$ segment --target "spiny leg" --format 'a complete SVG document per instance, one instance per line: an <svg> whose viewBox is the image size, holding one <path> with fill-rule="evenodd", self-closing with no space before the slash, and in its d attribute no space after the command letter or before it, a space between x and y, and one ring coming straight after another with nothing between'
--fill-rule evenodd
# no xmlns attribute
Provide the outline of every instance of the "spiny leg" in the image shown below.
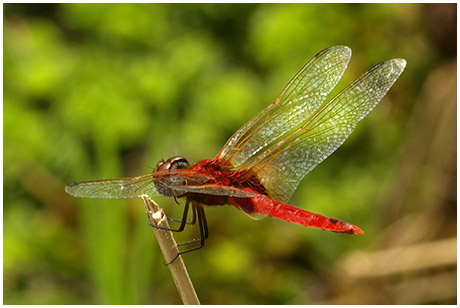
<svg viewBox="0 0 460 308"><path fill-rule="evenodd" d="M197 206L193 204L192 205L194 213L196 210L199 225L200 233L200 238L182 243L178 244L178 246L180 246L197 242L200 242L200 245L196 247L186 250L182 251L177 254L175 258L166 264L164 265L168 265L175 261L179 256L180 255L197 250L203 248L205 244L205 240L207 239L209 235L207 223L205 214L204 210L201 206Z"/></svg>
<svg viewBox="0 0 460 308"><path fill-rule="evenodd" d="M194 243L200 242L202 240L199 238L195 238L193 239L188 241L182 242L177 244L177 246L181 246L188 245ZM197 212L199 207L197 206L192 205L192 210L191 210L193 217L192 215L192 220L193 224L195 224L197 219ZM200 232L201 234L201 231Z"/></svg>
<svg viewBox="0 0 460 308"><path fill-rule="evenodd" d="M194 225L196 222L197 216L196 211L196 207L192 205L192 221L191 219L190 224Z"/></svg>
<svg viewBox="0 0 460 308"><path fill-rule="evenodd" d="M208 227L206 218L204 209L203 207L199 207L198 210L202 211L201 212L204 229L204 238L202 246L203 245L204 247L204 240L208 239L209 235ZM202 237L203 239L203 236Z"/></svg>
<svg viewBox="0 0 460 308"><path fill-rule="evenodd" d="M159 229L166 230L174 232L182 232L184 229L187 222L188 211L189 209L189 203L191 203L187 200L185 205L184 208L182 219L180 221L181 223L178 229L166 228L151 224L149 220L149 225L155 228ZM195 217L195 213L193 213L193 223L191 224L194 224ZM166 218L170 219L169 217ZM194 209L193 212L195 211Z"/></svg>
<svg viewBox="0 0 460 308"><path fill-rule="evenodd" d="M192 220L190 221L186 221L186 224L189 225L194 225L196 222L196 211L194 210L192 210ZM173 217L168 217L167 215L167 219L173 221L178 222L182 222L182 219L178 219Z"/></svg>
<svg viewBox="0 0 460 308"><path fill-rule="evenodd" d="M179 243L178 242L177 246L181 246L188 245L194 243L201 242L201 236L200 238L196 238L185 242ZM192 221L194 225L196 222L197 213L199 206L192 206L192 212L193 216ZM207 223L206 225L206 230L207 228ZM204 216L204 212L203 210L203 214ZM201 234L201 229L200 232Z"/></svg>
<svg viewBox="0 0 460 308"><path fill-rule="evenodd" d="M166 218L170 221L181 223L182 221L182 219L178 219L174 217L172 217L166 216ZM186 225L193 225L197 222L192 219L191 221L185 221Z"/></svg>
<svg viewBox="0 0 460 308"><path fill-rule="evenodd" d="M193 216L193 221L195 224L196 215L197 217L196 213L199 213L200 210L201 212L203 223L203 228L200 227L200 238L190 240L185 242L179 243L178 242L177 246L182 246L194 243L201 242L207 239L208 239L209 235L208 227L204 209L202 207L194 206L192 210ZM187 252L189 251L184 251Z"/></svg>
<svg viewBox="0 0 460 308"><path fill-rule="evenodd" d="M195 239L190 241L178 244L178 246L180 246L197 242L200 242L200 246L195 247L181 252L179 254L187 253L192 251L200 249L204 247L205 241L208 237L209 235L207 223L204 209L200 206L193 206L196 211L198 220L200 233L200 237L199 239Z"/></svg>

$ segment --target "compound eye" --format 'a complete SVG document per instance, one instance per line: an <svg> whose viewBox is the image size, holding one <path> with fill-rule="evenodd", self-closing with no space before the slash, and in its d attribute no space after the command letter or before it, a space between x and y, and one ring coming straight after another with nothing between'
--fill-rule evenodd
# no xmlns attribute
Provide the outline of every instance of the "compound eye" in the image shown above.
<svg viewBox="0 0 460 308"><path fill-rule="evenodd" d="M178 169L186 169L190 167L188 161L183 157L179 156L175 156L165 161L162 160L157 163L157 166L156 171L160 171Z"/></svg>
<svg viewBox="0 0 460 308"><path fill-rule="evenodd" d="M165 162L170 164L170 169L186 169L190 167L188 162L185 158L180 156L176 156L169 159L167 160L169 161Z"/></svg>
<svg viewBox="0 0 460 308"><path fill-rule="evenodd" d="M156 166L156 170L160 170L158 169L165 163L164 160L162 160L158 162Z"/></svg>
<svg viewBox="0 0 460 308"><path fill-rule="evenodd" d="M171 162L170 164L169 160L165 162L165 161L162 160L158 162L157 165L156 171L160 171L169 170L171 167Z"/></svg>

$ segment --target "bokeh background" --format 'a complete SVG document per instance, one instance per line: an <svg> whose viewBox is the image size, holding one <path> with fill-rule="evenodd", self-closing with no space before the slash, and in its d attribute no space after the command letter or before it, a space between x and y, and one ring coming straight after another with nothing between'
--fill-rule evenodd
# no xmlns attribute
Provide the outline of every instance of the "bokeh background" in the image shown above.
<svg viewBox="0 0 460 308"><path fill-rule="evenodd" d="M159 159L182 154L192 162L213 157L234 131L275 98L279 91L304 63L323 48L340 44L351 46L354 54L339 89L380 61L398 57L408 60L406 70L377 108L359 126L341 148L305 178L290 203L301 208L350 221L365 230L364 236L356 237L306 228L273 219L254 221L231 206L208 209L207 214L211 235L204 249L183 256L202 304L434 304L457 303L456 257L457 204L456 185L456 4L83 4L3 4L3 130L3 298L5 304L177 304L181 302L147 220L142 200L86 200L69 197L63 190L66 182L137 175L152 171ZM180 217L182 207L165 197L157 200L170 216ZM182 242L197 235L196 228L189 228L176 239Z"/></svg>

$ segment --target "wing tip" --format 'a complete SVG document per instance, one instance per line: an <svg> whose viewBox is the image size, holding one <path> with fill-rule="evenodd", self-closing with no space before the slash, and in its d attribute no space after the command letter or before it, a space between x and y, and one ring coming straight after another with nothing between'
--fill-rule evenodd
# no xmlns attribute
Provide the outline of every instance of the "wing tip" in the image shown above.
<svg viewBox="0 0 460 308"><path fill-rule="evenodd" d="M328 52L336 50L340 50L341 52L342 53L348 55L348 57L351 57L352 51L350 47L343 45L335 45L337 46L332 46L324 49L317 53L314 58L317 58Z"/></svg>
<svg viewBox="0 0 460 308"><path fill-rule="evenodd" d="M74 182L67 184L65 187L65 192L70 195L73 196L78 197L78 195L74 192L73 188L77 186L78 184L78 182Z"/></svg>
<svg viewBox="0 0 460 308"><path fill-rule="evenodd" d="M396 65L403 71L407 64L407 61L405 59L401 58L396 58L391 60L390 60L391 62L392 60L395 65Z"/></svg>
<svg viewBox="0 0 460 308"><path fill-rule="evenodd" d="M407 62L405 59L401 58L396 58L381 62L375 65L368 70L367 73L369 73L379 68L380 67L385 65L386 66L391 65L394 69L394 71L398 72L398 76L403 72L407 64Z"/></svg>

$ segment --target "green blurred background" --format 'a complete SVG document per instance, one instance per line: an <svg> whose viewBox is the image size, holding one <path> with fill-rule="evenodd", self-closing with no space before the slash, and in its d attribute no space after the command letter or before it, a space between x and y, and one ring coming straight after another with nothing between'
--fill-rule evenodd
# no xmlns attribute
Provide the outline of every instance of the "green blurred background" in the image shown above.
<svg viewBox="0 0 460 308"><path fill-rule="evenodd" d="M3 298L5 304L177 304L181 302L147 220L142 200L89 200L72 198L63 191L66 182L137 175L152 171L158 160L176 155L186 156L192 163L215 156L228 137L257 112L267 105L305 62L322 49L337 44L349 45L355 54L339 87L346 85L376 63L395 57L405 58L409 65L386 97L360 125L340 149L306 177L291 201L292 205L355 223L367 233L357 237L306 228L273 219L255 221L230 206L208 209L207 214L211 235L204 249L183 256L202 304L395 304L456 303L456 4L224 4L4 4L3 85L4 170L3 253ZM179 217L183 207L166 198L156 200L170 216ZM182 242L197 235L194 227L176 237Z"/></svg>

